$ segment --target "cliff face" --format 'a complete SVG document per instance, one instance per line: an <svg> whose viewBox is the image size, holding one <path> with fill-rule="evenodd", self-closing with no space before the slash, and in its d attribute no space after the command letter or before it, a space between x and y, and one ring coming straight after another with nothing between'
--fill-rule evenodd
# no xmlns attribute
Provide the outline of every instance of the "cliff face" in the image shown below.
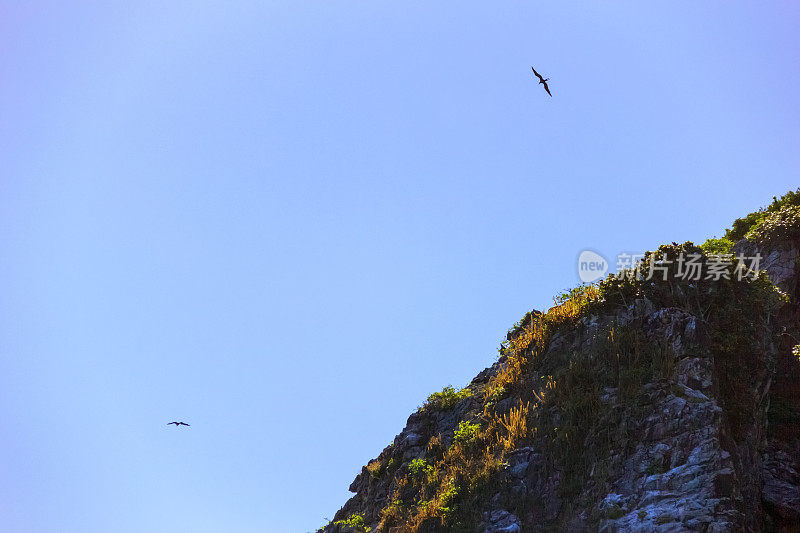
<svg viewBox="0 0 800 533"><path fill-rule="evenodd" d="M798 287L800 223L784 215L778 231L752 232L729 251L750 257L760 253L762 274L737 278L733 264L725 271L729 278L689 280L681 277L682 256L696 254L709 269L715 260L690 243L664 246L644 259L643 269L651 258L664 269L652 279L633 274L627 279L609 278L595 286L581 287L561 296L547 313L531 312L510 331L499 360L460 391L447 389L430 397L391 444L365 466L349 488L355 494L321 531L328 533L355 531L433 531L519 532L552 531L800 531L800 363L794 349L800 342Z"/></svg>

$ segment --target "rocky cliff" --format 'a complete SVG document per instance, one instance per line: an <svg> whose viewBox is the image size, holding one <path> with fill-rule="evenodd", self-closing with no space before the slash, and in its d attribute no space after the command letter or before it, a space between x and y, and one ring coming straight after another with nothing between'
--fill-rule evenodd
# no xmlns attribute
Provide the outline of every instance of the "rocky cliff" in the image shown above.
<svg viewBox="0 0 800 533"><path fill-rule="evenodd" d="M431 396L386 449L364 467L349 488L355 494L320 532L381 531L391 532L684 531L800 531L800 314L798 284L800 236L800 190L774 200L770 206L736 221L723 239L712 239L699 248L690 243L666 245L646 255L634 270L562 294L547 313L532 311L510 330L498 360L459 392L449 387ZM700 275L686 276L690 264L698 268Z"/></svg>

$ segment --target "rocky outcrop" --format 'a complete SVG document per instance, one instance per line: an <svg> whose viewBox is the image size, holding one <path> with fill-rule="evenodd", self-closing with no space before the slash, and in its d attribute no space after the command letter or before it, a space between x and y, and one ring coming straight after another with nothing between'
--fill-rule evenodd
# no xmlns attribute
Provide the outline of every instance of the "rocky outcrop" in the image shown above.
<svg viewBox="0 0 800 533"><path fill-rule="evenodd" d="M794 294L797 287L797 273L798 243L794 241L783 241L770 245L755 242L744 239L735 244L731 252L737 255L741 254L747 257L760 257L760 268L767 272L771 281L788 294Z"/></svg>
<svg viewBox="0 0 800 533"><path fill-rule="evenodd" d="M591 480L578 500L591 501L594 505L574 513L566 522L572 531L739 531L748 526L748 506L741 503L746 496L752 500L758 489L745 467L750 467L753 458L736 456L741 453L728 433L721 407L716 399L712 354L698 349L696 318L679 309L659 309L644 316L643 323L650 338L674 347L675 368L667 378L644 385L637 404L629 407L619 399L616 388L607 388L602 400L613 411L623 411L621 425L630 428L630 451L622 450L591 466L590 478L602 472L609 491L596 496ZM525 526L516 521L522 531L545 531L547 524L554 524L563 510L556 494L557 480L548 479L546 466L533 448L524 448L513 453L509 459L508 484L510 491L523 493L537 511L529 516ZM755 440L761 439L765 412L762 408L749 430ZM639 309L635 308L616 317L617 323L633 322ZM486 531L496 531L493 523L486 523ZM504 510L496 509L489 513L497 517ZM648 307L648 302L640 301L639 306ZM758 394L764 395L765 382ZM592 338L588 331L582 338Z"/></svg>
<svg viewBox="0 0 800 533"><path fill-rule="evenodd" d="M677 532L800 531L800 365L791 352L798 334L798 243L792 241L769 244L741 241L734 248L734 253L763 256L761 266L776 285L793 299L776 309L765 307L760 299L738 302L729 310L708 305L678 305L714 292L715 287L667 287L676 304L667 306L657 292L644 292L624 305L599 307L554 332L536 356L537 365L502 395L490 385L514 363L507 354L477 376L454 405L441 409L423 408L410 416L404 429L380 455L363 468L350 487L355 494L322 531L332 533L351 531L417 531L542 532L546 531ZM500 465L489 473L480 493L474 487L468 510L471 521L421 520L412 523L386 518L413 501L417 507L433 504L420 500L425 490L417 472L453 445L461 424L503 419L530 396L540 400L528 416L534 432L497 456ZM587 385L601 388L573 404L548 399L547 374L578 361L608 373L607 382ZM576 451L561 453L557 439L568 420L582 421L574 429L582 439ZM620 331L635 339L623 369L619 353L615 369L614 350L619 350ZM533 312L508 334L511 340L542 315ZM347 525L347 518L363 517L363 526ZM745 346L735 339L748 339Z"/></svg>

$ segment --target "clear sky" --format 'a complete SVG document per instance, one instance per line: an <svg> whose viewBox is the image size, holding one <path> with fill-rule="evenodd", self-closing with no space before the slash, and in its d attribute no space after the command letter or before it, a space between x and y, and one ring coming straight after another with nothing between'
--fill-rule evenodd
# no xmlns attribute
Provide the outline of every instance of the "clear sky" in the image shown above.
<svg viewBox="0 0 800 533"><path fill-rule="evenodd" d="M577 284L576 257L586 247L608 255L719 235L730 222L800 183L800 3L789 1L507 2L431 1L19 2L0 0L0 528L14 533L309 532L344 504L352 477L401 430L408 415L432 392L448 384L461 387L496 358L496 348L510 326L531 308L546 308L554 294ZM529 66L551 78L552 99L537 85ZM164 425L183 419L191 428Z"/></svg>

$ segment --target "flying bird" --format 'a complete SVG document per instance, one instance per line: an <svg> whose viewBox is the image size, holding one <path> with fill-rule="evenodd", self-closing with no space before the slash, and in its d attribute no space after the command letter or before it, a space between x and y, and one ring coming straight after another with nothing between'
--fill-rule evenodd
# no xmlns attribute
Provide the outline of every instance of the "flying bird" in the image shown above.
<svg viewBox="0 0 800 533"><path fill-rule="evenodd" d="M547 81L549 81L549 78L544 78L531 66L533 73L537 76L539 80L539 84L543 84L545 89L548 94L552 97L552 95L547 84Z"/></svg>
<svg viewBox="0 0 800 533"><path fill-rule="evenodd" d="M181 425L187 426L191 426L190 425L184 422L180 421L181 422L175 421L174 421L167 424L168 425L174 424L177 427Z"/></svg>

